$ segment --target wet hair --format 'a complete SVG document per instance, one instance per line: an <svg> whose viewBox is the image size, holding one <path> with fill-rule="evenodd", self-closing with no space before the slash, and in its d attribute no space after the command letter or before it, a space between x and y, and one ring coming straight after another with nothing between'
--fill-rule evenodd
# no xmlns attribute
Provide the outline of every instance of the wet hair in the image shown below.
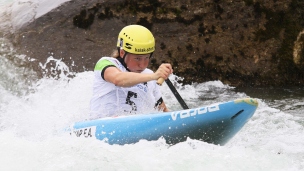
<svg viewBox="0 0 304 171"><path fill-rule="evenodd" d="M111 57L118 58L120 55L117 49L115 51L114 49L111 55Z"/></svg>

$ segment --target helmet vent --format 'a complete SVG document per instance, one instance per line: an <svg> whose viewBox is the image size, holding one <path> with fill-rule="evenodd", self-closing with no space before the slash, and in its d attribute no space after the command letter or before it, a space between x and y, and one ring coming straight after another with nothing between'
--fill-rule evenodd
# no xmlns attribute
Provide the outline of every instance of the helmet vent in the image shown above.
<svg viewBox="0 0 304 171"><path fill-rule="evenodd" d="M124 32L125 37L129 39L131 39L131 37L127 37L129 36L125 33ZM132 40L133 42L133 39Z"/></svg>

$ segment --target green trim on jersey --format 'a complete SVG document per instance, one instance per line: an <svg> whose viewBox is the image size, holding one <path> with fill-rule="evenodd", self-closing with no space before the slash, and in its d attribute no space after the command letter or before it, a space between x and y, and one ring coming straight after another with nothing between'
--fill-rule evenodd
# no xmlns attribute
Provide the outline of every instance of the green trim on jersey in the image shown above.
<svg viewBox="0 0 304 171"><path fill-rule="evenodd" d="M112 66L114 65L111 61L107 60L101 60L97 62L95 66L94 71L101 71L107 66L113 65Z"/></svg>

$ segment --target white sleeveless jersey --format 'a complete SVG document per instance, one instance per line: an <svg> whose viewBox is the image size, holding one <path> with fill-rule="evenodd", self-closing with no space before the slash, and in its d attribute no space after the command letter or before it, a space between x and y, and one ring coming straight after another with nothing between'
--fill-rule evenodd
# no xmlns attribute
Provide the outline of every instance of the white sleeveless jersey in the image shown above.
<svg viewBox="0 0 304 171"><path fill-rule="evenodd" d="M91 110L91 118L99 118L103 117L125 115L129 114L144 113L152 112L154 110L156 104L161 98L161 93L157 84L155 80L145 83L141 83L131 87L122 87L116 86L112 83L105 81L102 77L102 73L104 68L110 66L115 66L123 72L128 72L124 66L115 58L109 57L102 57L97 63L94 70L93 97L92 97L90 106ZM142 73L153 73L153 71L149 69L145 69Z"/></svg>

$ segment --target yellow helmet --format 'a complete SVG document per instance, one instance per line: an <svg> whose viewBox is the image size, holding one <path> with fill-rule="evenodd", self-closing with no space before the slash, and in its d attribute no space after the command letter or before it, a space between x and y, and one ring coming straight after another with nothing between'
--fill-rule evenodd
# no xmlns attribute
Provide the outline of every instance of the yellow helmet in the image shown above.
<svg viewBox="0 0 304 171"><path fill-rule="evenodd" d="M117 45L117 47L124 49L126 52L134 54L146 54L154 52L155 48L155 40L153 34L146 28L140 25L131 25L124 27L120 32L118 36Z"/></svg>

